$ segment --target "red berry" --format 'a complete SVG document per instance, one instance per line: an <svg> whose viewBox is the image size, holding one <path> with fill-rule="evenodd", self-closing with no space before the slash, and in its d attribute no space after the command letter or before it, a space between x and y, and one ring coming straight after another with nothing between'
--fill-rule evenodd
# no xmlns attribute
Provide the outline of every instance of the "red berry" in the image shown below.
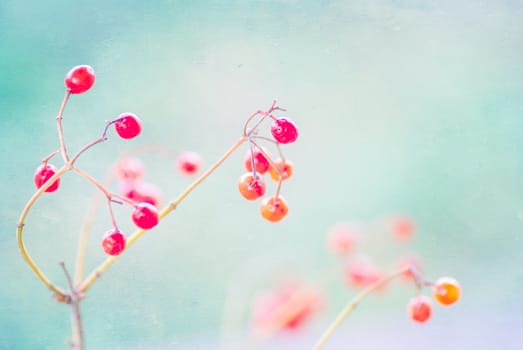
<svg viewBox="0 0 523 350"><path fill-rule="evenodd" d="M283 197L281 196L276 197L272 196L264 199L261 204L260 209L262 217L271 222L276 222L281 220L287 215L288 211L288 207Z"/></svg>
<svg viewBox="0 0 523 350"><path fill-rule="evenodd" d="M422 323L426 321L430 318L432 310L432 303L430 299L426 296L421 295L411 299L407 307L408 313L411 319L417 322Z"/></svg>
<svg viewBox="0 0 523 350"><path fill-rule="evenodd" d="M256 179L251 171L250 173L246 173L242 175L238 182L238 188L241 195L248 200L255 200L261 197L265 194L266 186L262 176L257 174Z"/></svg>
<svg viewBox="0 0 523 350"><path fill-rule="evenodd" d="M130 139L135 137L140 134L142 126L141 125L141 121L135 114L129 113L121 113L116 119L114 123L115 130L120 137L124 139Z"/></svg>
<svg viewBox="0 0 523 350"><path fill-rule="evenodd" d="M270 166L270 162L264 154L264 153L270 156L269 152L263 147L263 154L259 149L255 148L254 149L251 159L251 153L249 149L244 158L244 165L246 170L250 172L254 171L253 170L252 163L252 158L254 158L254 165L257 173L263 174L268 171Z"/></svg>
<svg viewBox="0 0 523 350"><path fill-rule="evenodd" d="M65 84L68 90L73 94L78 94L83 93L90 89L94 83L95 79L95 75L94 71L92 67L88 65L80 65L71 69L66 75L65 80Z"/></svg>
<svg viewBox="0 0 523 350"><path fill-rule="evenodd" d="M102 242L102 246L105 252L109 255L115 256L121 254L125 248L126 243L126 239L124 235L117 229L113 229L106 232Z"/></svg>
<svg viewBox="0 0 523 350"><path fill-rule="evenodd" d="M56 172L56 168L51 164L41 164L35 171L34 176L34 183L38 189L44 185ZM57 178L44 192L53 192L57 190L59 186L60 182L60 178Z"/></svg>
<svg viewBox="0 0 523 350"><path fill-rule="evenodd" d="M269 168L269 173L272 179L276 181L279 181L280 177L280 175L282 180L286 180L292 176L293 172L293 163L288 160L284 160L280 158L275 161L274 162L274 167L272 164Z"/></svg>
<svg viewBox="0 0 523 350"><path fill-rule="evenodd" d="M433 288L433 295L436 300L443 305L450 305L458 301L461 295L461 288L458 282L454 278L448 277L442 277L435 282Z"/></svg>
<svg viewBox="0 0 523 350"><path fill-rule="evenodd" d="M140 159L128 157L123 159L117 164L116 169L116 175L122 180L135 180L139 179L143 177L144 169L143 164Z"/></svg>
<svg viewBox="0 0 523 350"><path fill-rule="evenodd" d="M153 205L146 202L142 202L137 205L134 210L132 214L132 219L136 226L142 229L150 229L154 227L158 224L159 220L159 214L157 208Z"/></svg>
<svg viewBox="0 0 523 350"><path fill-rule="evenodd" d="M183 152L177 157L176 162L176 167L181 174L186 175L193 175L197 173L200 169L202 161L201 157L198 153L192 152Z"/></svg>
<svg viewBox="0 0 523 350"><path fill-rule="evenodd" d="M298 132L296 126L293 121L287 118L282 117L275 120L274 121L271 127L271 133L277 142L284 144L295 142L298 136Z"/></svg>

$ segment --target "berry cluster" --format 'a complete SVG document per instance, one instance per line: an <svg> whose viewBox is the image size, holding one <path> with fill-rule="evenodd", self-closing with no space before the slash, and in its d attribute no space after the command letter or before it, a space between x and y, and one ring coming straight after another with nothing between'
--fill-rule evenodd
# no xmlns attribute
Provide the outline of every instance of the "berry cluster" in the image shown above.
<svg viewBox="0 0 523 350"><path fill-rule="evenodd" d="M293 163L284 157L280 145L295 142L298 136L298 132L296 126L293 121L285 117L275 117L272 113L276 111L286 111L276 106L274 101L272 105L267 111L259 111L253 114L247 121L244 127L244 133L249 147L245 155L243 163L244 167L247 172L242 175L238 181L238 190L243 197L248 200L256 200L264 196L266 192L266 184L263 175L268 173L271 179L277 183L277 188L275 194L267 197L262 200L260 207L261 216L265 219L271 222L276 222L281 220L288 214L288 206L283 196L280 195L282 182L290 178L293 173ZM273 138L270 138L258 135L258 127L265 118L272 118L272 124L270 130ZM279 157L274 159L268 149L259 144L260 140L272 144L276 149ZM252 129L248 127L256 116L261 116Z"/></svg>
<svg viewBox="0 0 523 350"><path fill-rule="evenodd" d="M377 267L368 256L352 256L357 250L358 246L364 244L362 231L357 225L341 222L330 228L327 235L327 247L334 254L341 257L345 262L344 274L348 285L359 288L364 288L377 284L375 290L383 292L387 284L378 282L387 278L387 274ZM460 286L454 278L444 277L433 283L424 279L421 274L421 263L418 257L412 254L402 256L397 260L396 265L401 272L399 275L406 281L414 282L418 291L427 286L432 286L434 298L443 305L451 305L459 299L461 292ZM386 229L397 242L404 243L413 237L415 233L415 225L413 220L404 216L398 216L389 221ZM427 296L419 295L411 300L408 305L408 312L411 319L418 322L424 322L429 319L432 309L432 302Z"/></svg>
<svg viewBox="0 0 523 350"><path fill-rule="evenodd" d="M71 305L73 324L73 340L70 347L83 349L83 334L78 305L91 285L98 279L124 250L147 231L158 225L160 220L174 210L185 197L197 187L235 151L246 142L249 147L244 164L247 172L239 181L239 191L247 200L254 200L263 196L267 188L262 176L267 173L277 184L275 194L264 199L260 207L261 215L271 222L279 221L287 215L288 207L280 193L282 182L287 180L293 174L293 164L283 156L281 145L296 141L298 134L295 124L288 118L275 116L275 111L285 111L274 104L266 111L257 111L248 118L243 127L243 132L239 139L208 169L199 175L202 161L200 156L193 152L182 152L176 156L175 169L184 176L199 176L159 212L158 208L161 200L161 194L157 187L144 180L144 165L133 153L121 159L117 164L112 174L119 182L119 192L113 192L88 173L76 166L77 159L85 152L94 146L107 140L110 127L114 127L114 133L124 140L133 139L141 134L143 126L141 120L136 114L128 112L122 113L106 123L100 136L84 146L74 154L69 154L66 145L62 125L62 121L66 105L72 95L83 94L93 87L96 77L93 68L87 65L73 67L66 75L65 80L66 92L56 119L60 148L45 157L35 171L33 179L37 189L22 211L17 226L17 241L22 255L25 261L45 286L53 292L56 300ZM40 269L27 251L23 237L26 218L34 203L45 193L53 193L59 190L61 178L69 170L82 177L93 185L104 195L111 222L111 226L103 235L101 244L104 252L109 256L84 279L83 270L90 224L84 225L78 251L74 282L64 264L61 264L68 283L68 290L64 290L49 280ZM129 238L119 229L112 209L115 203L129 206L131 219L137 229ZM297 327L314 311L308 303L293 312L285 322L287 328ZM270 130L272 137L258 135L260 125L265 119L273 121ZM269 144L277 150L278 158L273 160L269 150L259 145L263 142ZM51 164L51 159L58 154L61 156L64 164L60 167ZM92 220L98 201L94 200L87 222Z"/></svg>
<svg viewBox="0 0 523 350"><path fill-rule="evenodd" d="M159 214L156 206L157 202L151 195L147 195L145 190L137 191L136 187L124 196L113 193L109 191L89 175L74 167L75 160L85 151L96 144L106 140L109 126L113 125L116 133L123 139L131 139L136 137L142 132L142 122L135 114L127 112L119 115L112 120L107 122L101 137L90 143L83 148L74 156L70 160L65 150L61 128L61 114L70 94L79 94L87 92L93 85L95 81L95 74L93 68L87 65L81 65L73 68L66 74L65 81L67 92L58 120L60 138L61 142L61 150L52 153L43 160L41 165L37 167L34 176L34 182L38 190L43 186L45 192L54 192L58 190L60 183L60 177L56 177L57 169L48 161L55 155L61 152L69 168L87 179L100 189L106 196L113 227L104 234L102 241L102 247L106 254L114 256L122 253L126 245L125 235L118 228L111 207L112 203L129 204L132 208L131 219L138 228L145 230L155 227L159 221ZM121 176L128 180L137 180L143 172L139 163L131 161L122 167Z"/></svg>

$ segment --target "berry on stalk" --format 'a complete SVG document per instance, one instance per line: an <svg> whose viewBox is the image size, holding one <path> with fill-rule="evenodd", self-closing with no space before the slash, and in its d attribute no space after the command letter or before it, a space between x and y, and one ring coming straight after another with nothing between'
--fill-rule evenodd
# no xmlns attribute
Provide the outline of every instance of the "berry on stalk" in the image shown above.
<svg viewBox="0 0 523 350"><path fill-rule="evenodd" d="M56 172L56 168L51 164L46 163L41 165L35 170L34 177L34 182L37 188L38 189L44 185ZM52 192L56 191L59 187L60 182L60 178L57 178L44 192Z"/></svg>
<svg viewBox="0 0 523 350"><path fill-rule="evenodd" d="M136 226L142 229L150 229L154 227L158 224L159 220L159 215L158 211L156 207L150 203L142 202L137 205L133 211L132 215L132 219Z"/></svg>
<svg viewBox="0 0 523 350"><path fill-rule="evenodd" d="M450 305L458 301L461 295L461 288L458 282L454 278L448 277L442 277L435 282L433 286L433 296L440 304L445 305Z"/></svg>
<svg viewBox="0 0 523 350"><path fill-rule="evenodd" d="M271 127L271 132L275 140L281 144L285 144L295 142L298 136L298 132L296 126L293 121L284 117L275 119Z"/></svg>
<svg viewBox="0 0 523 350"><path fill-rule="evenodd" d="M135 137L139 135L141 131L142 125L141 121L135 114L131 113L121 113L116 119L114 123L115 130L120 137L124 139L130 139Z"/></svg>
<svg viewBox="0 0 523 350"><path fill-rule="evenodd" d="M72 68L66 75L65 80L65 84L68 90L73 94L78 94L83 93L90 89L93 85L95 80L95 75L94 70L91 66L87 65L80 65Z"/></svg>
<svg viewBox="0 0 523 350"><path fill-rule="evenodd" d="M280 158L275 161L274 162L274 167L272 164L269 168L269 173L272 179L279 182L280 176L282 180L286 180L292 176L293 172L293 163L288 160L284 160Z"/></svg>
<svg viewBox="0 0 523 350"><path fill-rule="evenodd" d="M119 230L115 229L111 229L105 233L102 243L102 247L106 254L113 256L116 256L120 254L124 251L126 243L126 239L124 235Z"/></svg>
<svg viewBox="0 0 523 350"><path fill-rule="evenodd" d="M426 296L421 295L415 297L411 299L407 307L410 318L415 321L421 323L425 322L430 318L432 310L432 303L430 299Z"/></svg>
<svg viewBox="0 0 523 350"><path fill-rule="evenodd" d="M283 219L287 215L288 211L288 207L283 197L281 196L275 197L277 196L271 196L264 199L261 203L260 210L262 217L271 222L277 222Z"/></svg>
<svg viewBox="0 0 523 350"><path fill-rule="evenodd" d="M254 174L251 172L243 174L238 182L238 188L240 193L245 199L250 200L255 200L261 197L265 194L266 186L262 176L257 174L255 178Z"/></svg>
<svg viewBox="0 0 523 350"><path fill-rule="evenodd" d="M255 147L253 151L251 158L251 153L249 149L244 158L244 166L247 171L252 172L253 168L252 163L253 163L252 159L254 159L254 165L257 173L263 174L267 172L270 166L270 162L264 154L264 153L270 156L268 151L264 147L263 152Z"/></svg>

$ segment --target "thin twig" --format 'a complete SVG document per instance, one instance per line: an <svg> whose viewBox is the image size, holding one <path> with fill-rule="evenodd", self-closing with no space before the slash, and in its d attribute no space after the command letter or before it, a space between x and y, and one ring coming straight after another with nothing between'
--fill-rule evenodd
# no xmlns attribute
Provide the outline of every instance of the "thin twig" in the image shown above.
<svg viewBox="0 0 523 350"><path fill-rule="evenodd" d="M63 115L65 108L66 105L71 94L71 90L67 90L59 110L58 114L56 118L58 133L59 140L60 144L60 151L62 155L63 159L65 163L68 163L69 159L69 157L66 148L62 124Z"/></svg>
<svg viewBox="0 0 523 350"><path fill-rule="evenodd" d="M60 266L61 266L64 272L70 291L70 297L69 302L71 306L71 315L72 335L72 339L70 343L71 348L77 350L84 350L84 337L83 328L79 306L80 300L79 296L76 290L73 285L72 277L66 267L64 262L60 262Z"/></svg>
<svg viewBox="0 0 523 350"><path fill-rule="evenodd" d="M393 279L410 271L410 267L396 272L392 274L382 278L374 283L370 285L362 291L353 299L348 303L329 327L325 331L317 342L313 349L314 350L319 350L323 349L324 345L334 332L341 324L352 312L368 295L388 282Z"/></svg>

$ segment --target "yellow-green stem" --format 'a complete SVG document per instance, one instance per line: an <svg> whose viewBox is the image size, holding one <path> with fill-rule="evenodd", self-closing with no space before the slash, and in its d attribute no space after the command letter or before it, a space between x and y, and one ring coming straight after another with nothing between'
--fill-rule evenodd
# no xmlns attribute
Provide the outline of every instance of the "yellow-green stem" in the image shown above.
<svg viewBox="0 0 523 350"><path fill-rule="evenodd" d="M352 312L357 306L360 303L371 293L393 279L406 273L411 269L406 268L401 270L387 276L381 279L370 285L362 291L354 298L347 304L330 326L326 329L312 350L321 350L334 332L341 324Z"/></svg>
<svg viewBox="0 0 523 350"><path fill-rule="evenodd" d="M68 166L64 166L59 169L56 172L45 184L36 191L26 204L22 211L18 221L16 233L18 246L24 259L29 266L46 287L61 297L65 297L66 293L60 288L53 284L43 273L36 264L28 252L23 239L25 220L31 208L37 200L45 191L49 187L60 177L69 170Z"/></svg>
<svg viewBox="0 0 523 350"><path fill-rule="evenodd" d="M247 140L246 136L241 136L236 143L231 146L212 166L197 179L184 190L180 194L179 196L172 201L160 211L159 216L160 221L170 213L197 187L212 173L235 151ZM80 292L85 293L96 280L122 255L112 256L108 258L97 267L91 273L83 282L79 288ZM132 245L147 231L145 230L137 230L126 240L126 249Z"/></svg>

